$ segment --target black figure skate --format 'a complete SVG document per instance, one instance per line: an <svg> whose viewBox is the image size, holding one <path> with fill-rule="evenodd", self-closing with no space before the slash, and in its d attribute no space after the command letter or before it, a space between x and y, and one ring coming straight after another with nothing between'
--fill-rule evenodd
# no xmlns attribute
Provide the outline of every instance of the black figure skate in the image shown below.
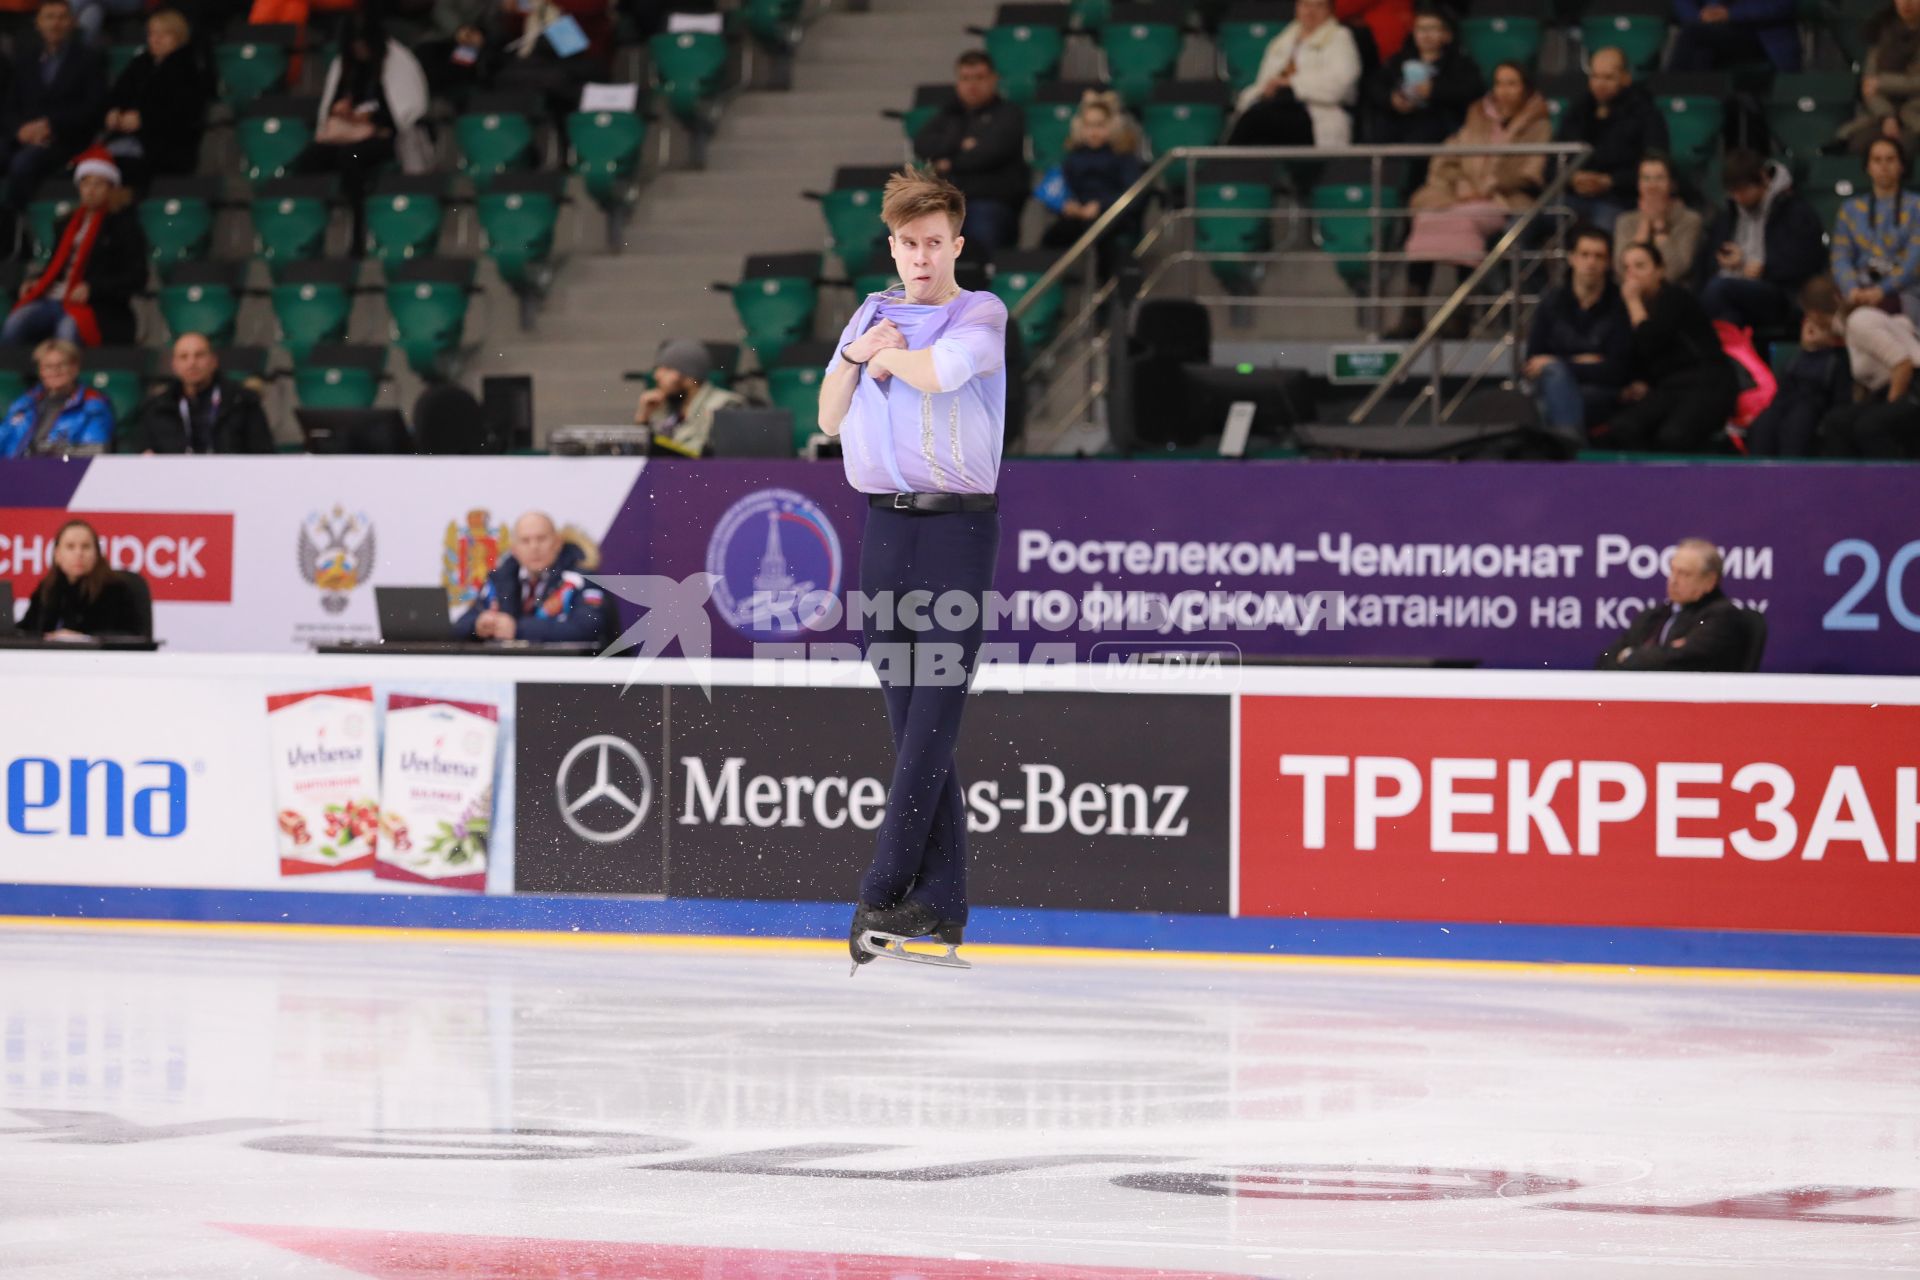
<svg viewBox="0 0 1920 1280"><path fill-rule="evenodd" d="M971 969L970 963L959 956L957 950L962 942L963 925L940 922L934 912L922 903L908 901L889 908L876 908L861 904L857 906L850 931L849 944L853 962L852 973L876 956L954 969ZM946 948L941 954L911 949L908 944L929 941Z"/></svg>

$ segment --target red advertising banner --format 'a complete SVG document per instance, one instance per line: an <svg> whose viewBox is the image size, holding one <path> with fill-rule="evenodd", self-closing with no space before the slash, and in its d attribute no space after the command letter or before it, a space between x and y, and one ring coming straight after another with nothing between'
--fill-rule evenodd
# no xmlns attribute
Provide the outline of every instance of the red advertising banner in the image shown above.
<svg viewBox="0 0 1920 1280"><path fill-rule="evenodd" d="M154 601L230 602L232 594L233 558L233 516L227 513L71 512L56 508L0 508L0 580L11 580L16 600L25 599L53 566L57 530L70 519L84 519L96 529L111 567L138 572L148 581Z"/></svg>
<svg viewBox="0 0 1920 1280"><path fill-rule="evenodd" d="M1257 916L1920 934L1920 707L1819 705L1292 697L1247 695L1241 700L1239 913Z"/></svg>

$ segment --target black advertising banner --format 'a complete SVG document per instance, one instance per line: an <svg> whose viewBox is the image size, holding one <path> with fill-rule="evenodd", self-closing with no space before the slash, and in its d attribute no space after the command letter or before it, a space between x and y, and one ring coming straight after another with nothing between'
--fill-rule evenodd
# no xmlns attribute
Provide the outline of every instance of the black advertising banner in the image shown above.
<svg viewBox="0 0 1920 1280"><path fill-rule="evenodd" d="M850 902L881 823L894 756L882 698L873 690L714 687L711 702L691 687L646 691L665 699L665 746L655 714L612 686L522 686L522 722L539 719L541 728L521 733L516 888L524 892L618 893L663 892L676 897ZM1224 914L1229 908L1230 699L1216 696L996 692L971 699L958 759L968 813L971 897L975 905ZM551 836L557 793L556 762L582 742L643 736L635 751L651 769L651 810L632 832L607 845L593 845L566 828ZM633 888L642 865L661 868L660 888ZM596 804L575 812L614 826L620 812ZM594 778L569 770L567 795L584 795ZM652 840L650 863L637 847Z"/></svg>
<svg viewBox="0 0 1920 1280"><path fill-rule="evenodd" d="M664 692L649 686L530 684L517 685L514 880L516 892L658 895L666 893L663 841Z"/></svg>

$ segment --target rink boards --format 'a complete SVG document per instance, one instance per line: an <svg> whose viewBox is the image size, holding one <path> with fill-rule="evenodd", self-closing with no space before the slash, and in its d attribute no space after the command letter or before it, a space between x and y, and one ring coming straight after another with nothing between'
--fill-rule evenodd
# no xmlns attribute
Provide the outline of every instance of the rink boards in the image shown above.
<svg viewBox="0 0 1920 1280"><path fill-rule="evenodd" d="M992 667L970 708L959 755L972 848L973 937L985 942L1135 950L1920 972L1920 687L1896 678L1277 669L1113 669ZM456 658L13 653L0 676L10 714L0 745L0 914L810 939L836 936L881 815L893 753L871 670L859 664Z"/></svg>

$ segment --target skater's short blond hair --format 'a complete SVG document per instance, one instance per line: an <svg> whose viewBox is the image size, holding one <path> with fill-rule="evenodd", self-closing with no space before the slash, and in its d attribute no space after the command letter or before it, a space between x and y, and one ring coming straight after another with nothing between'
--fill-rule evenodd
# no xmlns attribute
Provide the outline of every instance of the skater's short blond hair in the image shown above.
<svg viewBox="0 0 1920 1280"><path fill-rule="evenodd" d="M966 205L965 197L956 186L931 171L912 165L890 177L884 188L882 218L891 231L932 214L946 214L957 236L965 217Z"/></svg>

